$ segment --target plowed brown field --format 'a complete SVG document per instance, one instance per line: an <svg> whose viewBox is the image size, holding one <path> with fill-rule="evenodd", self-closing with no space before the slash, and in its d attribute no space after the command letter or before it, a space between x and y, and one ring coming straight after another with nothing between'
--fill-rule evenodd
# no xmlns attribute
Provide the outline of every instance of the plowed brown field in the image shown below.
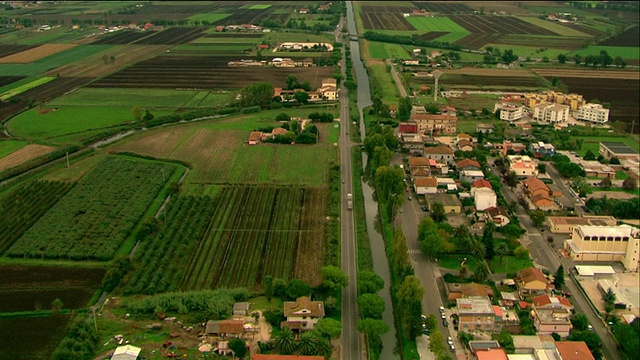
<svg viewBox="0 0 640 360"><path fill-rule="evenodd" d="M42 155L46 154L55 150L55 148L47 146L32 144L30 144L0 159L0 171L14 167L27 161L38 157Z"/></svg>
<svg viewBox="0 0 640 360"><path fill-rule="evenodd" d="M32 62L50 55L58 53L76 46L76 44L45 44L34 48L23 51L7 56L0 58L0 63L30 63Z"/></svg>

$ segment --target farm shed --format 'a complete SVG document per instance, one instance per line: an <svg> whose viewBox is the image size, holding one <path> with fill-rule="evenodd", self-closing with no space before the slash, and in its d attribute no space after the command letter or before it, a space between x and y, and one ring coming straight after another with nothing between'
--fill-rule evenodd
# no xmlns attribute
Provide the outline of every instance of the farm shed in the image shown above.
<svg viewBox="0 0 640 360"><path fill-rule="evenodd" d="M249 303L247 302L238 302L233 304L233 315L238 315L243 316L248 314L249 310Z"/></svg>
<svg viewBox="0 0 640 360"><path fill-rule="evenodd" d="M130 345L126 345L124 346L120 346L116 348L110 360L136 360L141 351L141 348Z"/></svg>

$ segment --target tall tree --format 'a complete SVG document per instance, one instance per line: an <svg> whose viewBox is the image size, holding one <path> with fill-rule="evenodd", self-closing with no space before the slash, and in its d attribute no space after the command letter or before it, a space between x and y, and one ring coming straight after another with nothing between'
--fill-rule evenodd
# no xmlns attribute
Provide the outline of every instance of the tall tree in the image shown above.
<svg viewBox="0 0 640 360"><path fill-rule="evenodd" d="M358 297L357 300L358 307L363 318L368 318L381 319L384 311L385 307L384 299L376 294L363 294Z"/></svg>
<svg viewBox="0 0 640 360"><path fill-rule="evenodd" d="M329 265L321 268L322 279L322 287L328 290L327 292L334 295L338 293L341 288L347 286L349 281L348 277L341 269L333 265Z"/></svg>
<svg viewBox="0 0 640 360"><path fill-rule="evenodd" d="M453 245L448 242L446 236L447 236L446 232L439 230L436 224L430 217L426 217L420 222L418 230L418 240L421 245L421 251L430 258L433 259L437 257L441 253L449 251L453 249Z"/></svg>
<svg viewBox="0 0 640 360"><path fill-rule="evenodd" d="M400 309L402 321L404 325L403 329L407 337L414 338L419 335L422 327L422 322L421 318L422 310L422 298L424 294L424 290L418 279L414 274L406 277L400 285L398 290L397 297L398 308Z"/></svg>
<svg viewBox="0 0 640 360"><path fill-rule="evenodd" d="M296 348L295 337L292 331L288 327L284 327L279 333L275 335L273 340L275 348L277 349L280 354L289 355L293 353Z"/></svg>
<svg viewBox="0 0 640 360"><path fill-rule="evenodd" d="M538 227L543 224L546 218L546 214L543 210L539 209L535 209L530 215L530 218L536 227Z"/></svg>
<svg viewBox="0 0 640 360"><path fill-rule="evenodd" d="M246 357L247 349L246 344L244 340L239 338L233 338L228 342L229 349L231 349L236 357L239 359L244 359L245 355Z"/></svg>
<svg viewBox="0 0 640 360"><path fill-rule="evenodd" d="M408 97L404 97L400 99L399 103L398 112L398 116L399 120L404 121L409 120L411 114L412 106L411 99Z"/></svg>
<svg viewBox="0 0 640 360"><path fill-rule="evenodd" d="M499 257L500 263L502 263L503 258L508 255L509 251L508 246L504 243L502 242L496 247L495 252L498 257Z"/></svg>
<svg viewBox="0 0 640 360"><path fill-rule="evenodd" d="M439 222L444 222L446 219L446 213L443 204L439 202L435 202L435 203L431 205L430 214L431 218L436 222L441 223Z"/></svg>
<svg viewBox="0 0 640 360"><path fill-rule="evenodd" d="M384 288L384 280L378 275L372 271L365 270L360 273L357 278L358 289L358 293L361 294L370 293L374 294L378 292Z"/></svg>
<svg viewBox="0 0 640 360"><path fill-rule="evenodd" d="M554 284L557 289L561 289L564 284L565 284L564 275L564 269L563 265L560 265L557 270L555 274L554 280Z"/></svg>
<svg viewBox="0 0 640 360"><path fill-rule="evenodd" d="M485 259L490 260L495 256L494 245L494 240L493 233L495 229L495 225L489 221L483 230L482 242L485 248Z"/></svg>
<svg viewBox="0 0 640 360"><path fill-rule="evenodd" d="M489 266L485 260L481 260L478 265L474 271L474 279L479 282L483 282L487 280L490 273L490 269Z"/></svg>
<svg viewBox="0 0 640 360"><path fill-rule="evenodd" d="M339 337L341 333L342 327L341 323L333 318L324 318L319 320L313 329L323 336L331 339Z"/></svg>
<svg viewBox="0 0 640 360"><path fill-rule="evenodd" d="M271 301L274 291L273 286L273 277L270 275L266 275L263 279L263 283L265 287L265 295L269 303Z"/></svg>
<svg viewBox="0 0 640 360"><path fill-rule="evenodd" d="M316 343L317 335L315 335L313 331L309 331L301 333L299 340L297 344L297 349L301 355L317 355L318 351L316 347Z"/></svg>
<svg viewBox="0 0 640 360"><path fill-rule="evenodd" d="M381 336L389 331L389 326L382 320L373 319L369 318L358 320L357 325L357 331L366 333L369 336Z"/></svg>
<svg viewBox="0 0 640 360"><path fill-rule="evenodd" d="M408 253L407 241L402 229L399 227L394 230L394 237L392 247L392 252L391 257L392 261L393 269L399 276L401 279L408 275L411 271L411 265Z"/></svg>
<svg viewBox="0 0 640 360"><path fill-rule="evenodd" d="M241 105L246 107L251 106L259 106L264 109L267 108L272 101L275 93L274 89L272 84L268 82L258 82L249 85L241 90L241 99L240 101Z"/></svg>

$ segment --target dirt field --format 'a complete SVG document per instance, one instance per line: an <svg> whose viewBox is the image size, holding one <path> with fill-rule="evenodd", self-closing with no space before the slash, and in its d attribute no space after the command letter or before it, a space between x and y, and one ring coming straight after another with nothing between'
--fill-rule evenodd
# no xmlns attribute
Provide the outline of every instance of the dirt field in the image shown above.
<svg viewBox="0 0 640 360"><path fill-rule="evenodd" d="M58 53L76 46L76 44L45 44L37 47L33 48L0 58L0 63L30 63L50 55Z"/></svg>
<svg viewBox="0 0 640 360"><path fill-rule="evenodd" d="M32 144L30 144L0 159L0 171L16 166L22 163L53 151L55 150L55 148L47 146Z"/></svg>
<svg viewBox="0 0 640 360"><path fill-rule="evenodd" d="M310 67L280 68L272 67L256 68L228 67L226 63L239 58L201 56L197 57L179 56L157 56L151 59L141 62L95 82L90 85L94 87L172 88L203 89L238 89L259 81L267 81L272 83L274 87L285 86L285 79L290 74L295 75L300 82L309 81L312 89L320 86L323 78L332 77L333 67Z"/></svg>
<svg viewBox="0 0 640 360"><path fill-rule="evenodd" d="M615 79L636 80L640 80L640 72L636 71L626 71L604 70L576 69L535 69L534 72L541 76L546 77L554 76L561 77L583 78L600 79Z"/></svg>
<svg viewBox="0 0 640 360"><path fill-rule="evenodd" d="M122 46L117 46L86 58L81 61L72 63L52 70L44 74L46 76L56 76L57 73L61 76L80 77L101 77L114 72L122 68L148 59L167 50L171 46L167 45L124 45ZM116 59L112 62L109 60L112 55Z"/></svg>
<svg viewBox="0 0 640 360"><path fill-rule="evenodd" d="M361 13L363 24L365 29L384 30L405 30L414 31L416 30L409 22L405 20L402 14L411 12L411 8L395 6L373 6L363 5Z"/></svg>

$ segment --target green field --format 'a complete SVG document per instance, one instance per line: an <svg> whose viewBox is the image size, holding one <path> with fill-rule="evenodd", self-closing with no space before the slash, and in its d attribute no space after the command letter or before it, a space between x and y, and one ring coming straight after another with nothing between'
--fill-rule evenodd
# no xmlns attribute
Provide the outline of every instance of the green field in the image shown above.
<svg viewBox="0 0 640 360"><path fill-rule="evenodd" d="M326 42L332 44L336 39L330 34L321 34L319 35L307 33L303 33L289 32L285 33L279 32L271 32L265 34L262 39L269 42L275 42L279 43L286 42Z"/></svg>
<svg viewBox="0 0 640 360"><path fill-rule="evenodd" d="M268 8L272 5L266 4L256 4L254 5L245 5L241 7L242 9L259 10L263 10Z"/></svg>
<svg viewBox="0 0 640 360"><path fill-rule="evenodd" d="M5 140L0 140L0 159L20 149L28 144L26 141L17 140L13 140L3 139Z"/></svg>
<svg viewBox="0 0 640 360"><path fill-rule="evenodd" d="M420 33L431 32L448 32L451 33L435 40L440 41L453 42L470 34L470 32L456 23L452 20L446 17L437 17L411 16L406 18L407 21L417 29Z"/></svg>
<svg viewBox="0 0 640 360"><path fill-rule="evenodd" d="M201 37L194 40L189 44L250 44L257 44L261 41L259 37L254 38L252 37L248 38L244 38L227 36L220 36L218 37Z"/></svg>
<svg viewBox="0 0 640 360"><path fill-rule="evenodd" d="M380 65L367 65L369 76L373 78L378 81L382 88L383 92L383 102L389 104L397 104L399 97L398 90L395 82L394 82L390 73L386 71L386 67L384 64Z"/></svg>
<svg viewBox="0 0 640 360"><path fill-rule="evenodd" d="M109 107L93 106L66 106L57 106L58 110L49 112L45 114L38 113L38 108L31 109L17 116L9 122L8 126L11 132L20 137L31 139L48 139L60 136L105 128L134 121L131 111L132 106ZM168 115L174 111L152 109L152 113L156 116Z"/></svg>
<svg viewBox="0 0 640 360"><path fill-rule="evenodd" d="M367 47L369 51L370 58L379 59L407 59L411 58L406 49L402 45L398 44L377 42L369 41Z"/></svg>
<svg viewBox="0 0 640 360"><path fill-rule="evenodd" d="M636 141L629 137L623 136L618 137L612 136L585 137L583 135L582 139L584 140L581 149L576 151L580 156L584 156L588 150L592 150L590 151L597 156L599 153L599 142L622 142L634 149L640 152L640 145Z"/></svg>
<svg viewBox="0 0 640 360"><path fill-rule="evenodd" d="M485 49L490 46L503 50L509 49L513 50L514 54L519 56L535 58L541 59L545 56L551 60L555 60L559 54L567 54L567 50L552 48L543 48L544 50L542 52L540 47L536 46L525 46L506 44L491 44L491 43L484 46Z"/></svg>
<svg viewBox="0 0 640 360"><path fill-rule="evenodd" d="M586 38L591 36L580 31L569 27L561 25L559 22L551 21L531 16L517 16L519 19L534 25L538 26L556 33L556 34L569 37L584 37Z"/></svg>
<svg viewBox="0 0 640 360"><path fill-rule="evenodd" d="M211 23L221 20L234 14L226 13L222 13L210 12L208 13L203 13L194 15L188 18L189 21L193 23L193 22L197 21L201 22L204 21L208 21Z"/></svg>
<svg viewBox="0 0 640 360"><path fill-rule="evenodd" d="M161 89L101 88L81 88L71 93L58 98L48 103L48 107L65 106L78 106L125 107L132 107L136 105L143 107L151 107L174 108L181 107L200 91Z"/></svg>
<svg viewBox="0 0 640 360"><path fill-rule="evenodd" d="M613 58L619 56L625 59L636 60L640 59L640 48L636 47L606 46L590 46L586 48L574 51L566 55L570 58L576 54L580 55L584 58L585 56L592 55L599 55L602 50L604 50Z"/></svg>
<svg viewBox="0 0 640 360"><path fill-rule="evenodd" d="M55 77L42 77L38 79L17 87L4 93L0 94L0 100L4 101L12 97L20 94L26 91L31 89L49 82L55 79Z"/></svg>
<svg viewBox="0 0 640 360"><path fill-rule="evenodd" d="M105 50L109 49L112 45L80 45L56 54L54 54L27 64L3 64L0 67L0 76L33 75L37 75L51 69L77 61Z"/></svg>

